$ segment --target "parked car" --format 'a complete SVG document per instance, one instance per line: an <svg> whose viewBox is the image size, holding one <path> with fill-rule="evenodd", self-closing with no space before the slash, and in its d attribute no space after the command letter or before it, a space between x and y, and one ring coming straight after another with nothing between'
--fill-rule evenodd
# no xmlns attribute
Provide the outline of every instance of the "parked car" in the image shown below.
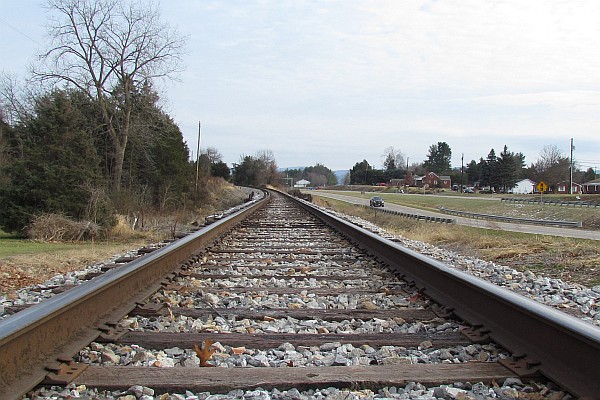
<svg viewBox="0 0 600 400"><path fill-rule="evenodd" d="M373 196L370 200L370 206L373 207L384 207L384 200L379 196Z"/></svg>

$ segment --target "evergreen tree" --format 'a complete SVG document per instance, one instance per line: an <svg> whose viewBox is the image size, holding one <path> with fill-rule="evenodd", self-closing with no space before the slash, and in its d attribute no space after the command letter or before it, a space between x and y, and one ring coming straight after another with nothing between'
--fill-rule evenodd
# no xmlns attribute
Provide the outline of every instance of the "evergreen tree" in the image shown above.
<svg viewBox="0 0 600 400"><path fill-rule="evenodd" d="M451 168L451 156L452 152L449 146L446 142L438 142L437 145L431 145L429 149L428 159L424 161L423 166L430 172L434 172L439 175L440 174L445 174L449 172Z"/></svg>
<svg viewBox="0 0 600 400"><path fill-rule="evenodd" d="M520 162L522 158L518 157L515 153L508 151L506 144L497 161L497 169L496 174L498 177L498 184L506 191L513 188L518 179L518 172L520 168Z"/></svg>
<svg viewBox="0 0 600 400"><path fill-rule="evenodd" d="M357 162L354 166L350 171L350 185L369 184L366 182L370 182L370 174L372 178L372 170L369 164L365 159L361 162Z"/></svg>
<svg viewBox="0 0 600 400"><path fill-rule="evenodd" d="M104 183L99 170L99 160L90 134L81 128L87 125L84 116L73 92L56 91L37 100L35 106L35 116L14 129L21 131L23 137L21 155L13 159L11 163L1 167L5 182L0 188L0 202L3 206L0 212L0 225L6 230L12 232L23 232L33 217L42 213L63 213L75 219L89 218L91 194L90 190L101 187Z"/></svg>
<svg viewBox="0 0 600 400"><path fill-rule="evenodd" d="M583 177L582 183L588 182L596 179L596 174L593 168L590 167L584 174Z"/></svg>
<svg viewBox="0 0 600 400"><path fill-rule="evenodd" d="M179 207L186 197L185 193L191 190L192 172L196 167L189 163L189 150L177 125L158 105L159 97L149 84L134 92L133 100L134 110L131 119L134 133L130 138L124 158L122 181L122 187L120 191L113 191L113 196L119 200L115 202L123 213L139 211L140 208L156 207L160 209ZM109 170L105 170L106 176L109 180L114 174ZM111 157L105 157L108 161L105 165L112 166ZM112 145L100 147L111 151Z"/></svg>
<svg viewBox="0 0 600 400"><path fill-rule="evenodd" d="M467 181L468 182L475 184L476 182L480 182L482 177L482 167L484 163L484 159L480 158L480 162L478 163L474 160L473 160L468 164L466 169Z"/></svg>
<svg viewBox="0 0 600 400"><path fill-rule="evenodd" d="M258 151L256 157L248 156L242 156L239 164L234 164L232 179L236 185L255 187L278 183L280 177L277 171L277 167L272 152L268 150Z"/></svg>
<svg viewBox="0 0 600 400"><path fill-rule="evenodd" d="M495 150L492 148L482 166L481 171L481 186L489 186L492 188L498 187L499 183L498 166L498 159L496 155Z"/></svg>
<svg viewBox="0 0 600 400"><path fill-rule="evenodd" d="M236 185L254 187L260 186L259 179L259 164L258 160L251 156L243 156L239 164L234 164L232 177L233 181Z"/></svg>
<svg viewBox="0 0 600 400"><path fill-rule="evenodd" d="M388 170L392 170L396 169L395 157L391 153L386 156L386 158L383 164L385 169Z"/></svg>
<svg viewBox="0 0 600 400"><path fill-rule="evenodd" d="M525 155L521 152L517 153L513 153L516 161L516 173L517 179L522 179L526 177L526 168Z"/></svg>
<svg viewBox="0 0 600 400"><path fill-rule="evenodd" d="M215 177L220 177L226 180L230 180L231 174L229 166L224 162L220 160L211 164L211 175Z"/></svg>
<svg viewBox="0 0 600 400"><path fill-rule="evenodd" d="M188 160L189 154L189 149L183 140L183 136L179 128L172 119L165 114L161 113L160 118L154 127L156 140L150 150L150 155L154 165L154 172L149 182L152 188L154 201L161 210L167 207L176 208L183 203L184 193L190 189L189 185L190 181L189 179L191 170Z"/></svg>
<svg viewBox="0 0 600 400"><path fill-rule="evenodd" d="M4 166L9 164L12 158L9 149L9 137L12 136L12 128L5 122L0 112L0 169ZM2 175L0 175L0 186L5 184L5 177Z"/></svg>
<svg viewBox="0 0 600 400"><path fill-rule="evenodd" d="M317 163L316 165L304 168L302 176L305 179L309 180L313 186L337 185L337 178L331 169L321 164Z"/></svg>

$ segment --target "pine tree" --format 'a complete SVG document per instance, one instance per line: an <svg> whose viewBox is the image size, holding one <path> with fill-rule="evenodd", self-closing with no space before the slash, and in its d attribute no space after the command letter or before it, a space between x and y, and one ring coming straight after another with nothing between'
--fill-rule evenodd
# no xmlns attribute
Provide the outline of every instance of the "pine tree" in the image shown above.
<svg viewBox="0 0 600 400"><path fill-rule="evenodd" d="M524 158L522 154L516 154L509 151L506 145L505 145L497 164L498 172L497 170L498 182L505 192L513 188L518 179L518 174L524 161Z"/></svg>
<svg viewBox="0 0 600 400"><path fill-rule="evenodd" d="M481 177L481 186L490 186L491 188L498 187L499 183L498 168L498 159L496 155L495 150L492 148L482 166Z"/></svg>
<svg viewBox="0 0 600 400"><path fill-rule="evenodd" d="M451 168L451 156L452 152L449 146L446 142L438 142L437 145L431 145L429 149L428 159L424 161L424 167L430 172L434 172L437 174L441 174L448 173Z"/></svg>
<svg viewBox="0 0 600 400"><path fill-rule="evenodd" d="M99 160L93 142L92 136L82 128L86 125L76 93L60 91L55 92L37 99L33 118L14 129L21 131L23 139L22 157L15 157L9 165L4 165L2 173L7 181L0 189L0 202L3 206L0 212L0 224L6 230L12 232L23 232L33 217L42 213L62 213L76 219L90 218L89 211L91 193L90 189L102 187L104 183L99 170Z"/></svg>

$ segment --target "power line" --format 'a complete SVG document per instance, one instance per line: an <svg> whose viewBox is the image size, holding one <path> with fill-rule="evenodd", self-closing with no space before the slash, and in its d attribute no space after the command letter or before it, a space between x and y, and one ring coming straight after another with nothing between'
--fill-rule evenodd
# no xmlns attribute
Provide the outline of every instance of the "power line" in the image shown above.
<svg viewBox="0 0 600 400"><path fill-rule="evenodd" d="M43 46L39 42L29 36L28 35L17 28L13 26L7 22L0 18L0 22L23 36L33 42L40 46Z"/></svg>

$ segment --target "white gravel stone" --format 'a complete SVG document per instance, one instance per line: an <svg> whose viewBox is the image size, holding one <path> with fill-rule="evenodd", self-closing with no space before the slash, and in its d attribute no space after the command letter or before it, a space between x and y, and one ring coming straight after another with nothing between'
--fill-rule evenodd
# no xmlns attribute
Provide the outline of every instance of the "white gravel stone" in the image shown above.
<svg viewBox="0 0 600 400"><path fill-rule="evenodd" d="M470 362L479 360L492 361L507 357L504 351L492 345L457 346L444 349L435 349L425 340L416 348L385 346L378 349L365 345L358 347L341 343L328 343L310 348L287 343L270 350L248 349L242 354L235 354L230 346L216 344L217 352L209 362L221 368L246 367L273 367L304 366L394 364L427 362L448 363ZM271 321L243 319L238 321L220 318L165 317L129 317L120 322L121 326L134 331L157 330L166 332L315 333L385 333L449 332L458 330L458 324L444 321L410 324L400 320L375 318L367 320L323 321L319 319L301 321L293 318L275 319ZM427 244L394 236L367 222L354 218L342 216L387 238L451 266L559 309L575 308L586 314L588 320L600 325L600 286L588 288L533 274L529 270L521 273L511 268L446 251ZM198 296L179 293L159 292L152 297L152 301L180 307L209 308L213 307L262 309L287 307L307 309L317 308L386 309L401 307L420 308L406 296L382 294L374 298L360 295L318 296L306 292L290 295L275 295L262 291L237 294L208 293ZM331 388L301 392L295 389L284 391L240 390L225 394L193 393L169 394L168 399L337 399L361 399L384 398L406 399L457 398L514 398L524 386L520 381L507 381L500 387L489 387L480 383L468 384L459 383L436 388L427 388L415 382L399 388L385 388L375 393L368 390L353 391ZM234 277L227 280L197 278L185 284L194 287L209 287L221 289L259 287L268 283L271 287L330 288L352 288L379 289L395 282L376 262L357 253L353 269L333 268L324 274L347 274L348 279L341 282L318 281L310 276L290 280L276 278L275 274L288 273L288 267L284 265L278 270L258 269L270 256L265 255L261 261L247 257L235 264L244 265L243 269L229 267L227 272ZM193 349L174 348L157 351L131 346L93 343L78 354L79 361L107 365L153 366L166 368L195 367L200 363ZM62 399L77 397L118 399L131 398L157 399L149 388L134 387L126 393L100 392L82 387L71 387L63 393L49 388L36 390L36 399ZM0 299L0 311L8 306L38 302L53 295L47 290L24 290L18 292L18 300ZM56 276L46 284L48 288L68 282L77 284L89 271L100 271L101 263L83 272ZM316 270L331 264L325 255L301 263ZM216 273L206 267L217 263L208 260L199 264L196 273ZM541 387L539 391L555 398L563 398L560 391ZM252 278L253 274L271 276L266 279ZM274 240L272 246L282 246L285 240L281 237L281 244ZM375 267L380 273L363 272ZM289 266L298 262L291 256ZM342 267L339 262L332 266Z"/></svg>

